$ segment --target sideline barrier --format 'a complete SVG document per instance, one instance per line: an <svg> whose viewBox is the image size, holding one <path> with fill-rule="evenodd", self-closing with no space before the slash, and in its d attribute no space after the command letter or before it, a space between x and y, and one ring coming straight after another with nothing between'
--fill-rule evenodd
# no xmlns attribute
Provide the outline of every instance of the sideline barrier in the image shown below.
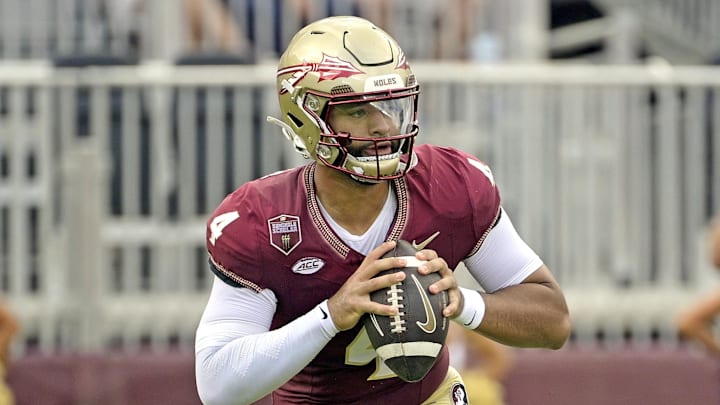
<svg viewBox="0 0 720 405"><path fill-rule="evenodd" d="M132 67L56 68L45 65L0 65L0 288L23 324L22 350L93 352L114 348L132 351L150 347L160 350L191 345L211 280L204 248L204 222L224 195L246 181L302 162L276 128L264 122L265 115L277 114L272 65L185 67L148 63ZM413 66L421 84L420 141L457 146L482 158L492 167L507 209L520 232L552 268L568 294L577 339L590 342L598 338L676 342L672 317L681 306L716 283L706 261L703 242L706 220L720 209L720 70L707 67L664 68L636 66L612 67L528 65L487 65L418 63Z"/></svg>

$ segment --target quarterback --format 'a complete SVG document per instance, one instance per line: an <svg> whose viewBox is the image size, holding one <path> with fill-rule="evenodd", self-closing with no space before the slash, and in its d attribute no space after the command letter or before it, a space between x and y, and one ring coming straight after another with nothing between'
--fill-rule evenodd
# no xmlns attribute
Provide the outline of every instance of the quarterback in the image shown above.
<svg viewBox="0 0 720 405"><path fill-rule="evenodd" d="M547 266L519 236L503 207L491 170L479 159L459 150L418 144L418 83L397 41L368 21L357 17L331 17L311 23L296 34L278 62L277 89L282 119L269 118L311 163L249 182L227 196L208 220L206 235L210 269L215 280L196 335L196 381L200 397L205 404L247 404L270 395L274 404L462 404L466 397L461 376L449 364L447 347L442 349L432 369L419 383L401 381L376 355L360 320L364 314L395 315L398 308L370 301L369 293L402 281L405 273L397 272L375 277L381 271L406 266L405 258L381 258L401 239L413 242L422 273L438 272L442 278L429 288L432 295L446 290L450 299L442 315L498 342L519 347L561 348L571 331L564 295ZM483 288L483 292L460 288L452 271L462 262Z"/></svg>

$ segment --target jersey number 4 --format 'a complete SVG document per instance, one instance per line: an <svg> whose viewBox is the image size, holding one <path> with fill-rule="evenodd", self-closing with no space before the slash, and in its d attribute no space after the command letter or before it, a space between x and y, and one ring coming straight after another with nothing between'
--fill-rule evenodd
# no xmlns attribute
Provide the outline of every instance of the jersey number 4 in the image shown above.
<svg viewBox="0 0 720 405"><path fill-rule="evenodd" d="M363 327L353 341L346 347L346 364L356 366L363 366L374 360L376 364L376 368L372 375L368 377L368 381L384 379L395 377L396 375L377 355L372 346L365 328Z"/></svg>
<svg viewBox="0 0 720 405"><path fill-rule="evenodd" d="M209 242L214 246L217 240L222 234L223 229L227 226L234 221L239 218L239 214L236 210L228 213L221 214L212 219L210 226L210 233Z"/></svg>

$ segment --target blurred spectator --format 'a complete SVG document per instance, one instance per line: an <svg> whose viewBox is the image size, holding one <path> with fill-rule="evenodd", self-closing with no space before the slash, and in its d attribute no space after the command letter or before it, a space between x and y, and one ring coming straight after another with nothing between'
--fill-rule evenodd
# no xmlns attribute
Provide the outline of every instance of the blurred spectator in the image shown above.
<svg viewBox="0 0 720 405"><path fill-rule="evenodd" d="M251 47L243 29L237 26L236 21L226 3L221 0L185 0L185 7L188 25L190 44L193 52L200 52L208 50L208 43L213 44L212 49L229 53L243 55L248 55Z"/></svg>
<svg viewBox="0 0 720 405"><path fill-rule="evenodd" d="M389 32L392 32L392 28L389 23L391 10L390 9L392 5L388 2L383 0L356 0L359 16L363 17L371 21L379 27Z"/></svg>
<svg viewBox="0 0 720 405"><path fill-rule="evenodd" d="M199 53L218 50L233 54L248 55L259 48L267 47L268 43L260 44L256 35L257 16L270 14L278 31L271 35L275 38L269 43L277 55L282 52L289 39L283 36L283 29L294 31L293 26L301 27L312 21L332 15L351 14L367 18L379 27L391 33L408 29L415 25L423 26L423 37L429 40L406 44L405 51L410 57L436 59L465 59L478 58L479 48L485 56L489 51L484 30L488 4L486 0L456 0L449 3L441 0L426 0L420 8L415 2L407 1L392 2L383 0L345 0L341 2L337 0L269 0L265 1L251 0L235 2L231 0L184 0L191 52ZM269 49L259 50L259 56L272 54ZM144 1L140 0L121 0L126 1Z"/></svg>
<svg viewBox="0 0 720 405"><path fill-rule="evenodd" d="M420 45L429 48L429 52L408 52L408 49L413 49L412 45L406 45L405 51L412 57L459 60L474 58L474 42L479 32L479 27L486 4L486 0L455 0L448 2L441 0L434 0L426 1L423 7L418 7L416 2L406 2L398 4L385 0L355 0L358 14L391 33L395 31L393 26L403 18L398 18L398 12L406 11L408 15L420 21L428 21L432 24L424 28L433 32L433 42ZM411 9L401 11L403 4ZM420 18L419 14L423 12L424 16Z"/></svg>
<svg viewBox="0 0 720 405"><path fill-rule="evenodd" d="M97 29L100 32L106 31L106 36L115 37L114 39L121 48L127 47L127 56L138 57L140 50L140 27L141 15L143 12L143 0L108 0L99 4L105 17L95 23L99 25Z"/></svg>
<svg viewBox="0 0 720 405"><path fill-rule="evenodd" d="M18 324L15 318L4 304L0 301L0 405L10 405L14 404L14 399L12 393L5 383L5 372L9 366L10 356L10 344L12 340L17 333L18 329Z"/></svg>
<svg viewBox="0 0 720 405"><path fill-rule="evenodd" d="M505 405L503 381L512 366L512 357L506 347L490 339L451 322L447 342L451 355L451 364L462 374L470 405Z"/></svg>
<svg viewBox="0 0 720 405"><path fill-rule="evenodd" d="M713 294L702 298L692 305L685 311L681 315L678 320L678 329L682 337L700 344L712 355L720 358L720 340L713 329L715 321L720 313L720 289ZM709 241L709 246L711 263L720 271L720 214L715 219L711 227Z"/></svg>
<svg viewBox="0 0 720 405"><path fill-rule="evenodd" d="M318 18L322 18L332 14L325 11L326 7L330 4L324 4L315 0L285 0L287 1L283 4L288 7L289 12L294 13L299 19L300 26L304 26Z"/></svg>

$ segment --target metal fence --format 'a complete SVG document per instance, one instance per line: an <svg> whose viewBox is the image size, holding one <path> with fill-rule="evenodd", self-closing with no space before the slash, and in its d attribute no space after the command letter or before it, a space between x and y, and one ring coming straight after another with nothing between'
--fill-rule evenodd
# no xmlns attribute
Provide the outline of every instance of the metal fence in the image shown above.
<svg viewBox="0 0 720 405"><path fill-rule="evenodd" d="M23 324L23 343L17 350L93 352L112 348L131 350L141 347L190 348L211 280L204 248L204 223L208 214L228 192L250 179L303 162L274 127L265 123L265 115L276 113L273 65L202 67L143 64L135 67L70 69L26 64L0 64L0 289ZM703 240L706 222L720 207L720 70L709 68L602 67L529 65L497 66L436 63L413 65L421 84L421 142L454 145L482 157L493 167L507 209L524 237L548 263L567 292L577 340L675 341L673 314L696 295L714 286L714 276L706 263Z"/></svg>

